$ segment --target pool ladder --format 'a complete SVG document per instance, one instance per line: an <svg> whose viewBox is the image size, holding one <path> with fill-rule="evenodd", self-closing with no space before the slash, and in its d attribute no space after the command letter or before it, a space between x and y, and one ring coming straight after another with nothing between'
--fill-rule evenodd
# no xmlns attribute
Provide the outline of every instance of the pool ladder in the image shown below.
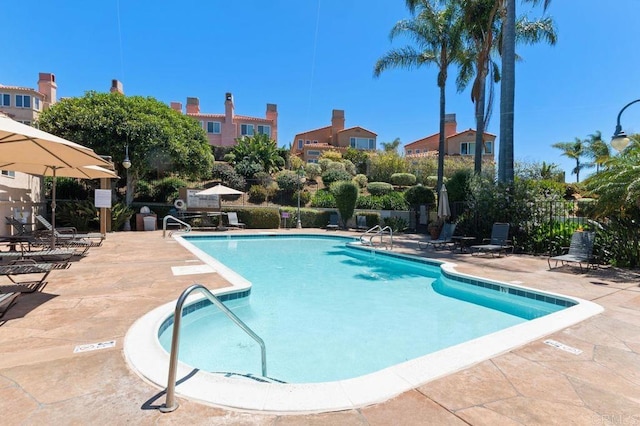
<svg viewBox="0 0 640 426"><path fill-rule="evenodd" d="M388 225L383 228L379 225L375 225L375 226L366 231L360 238L360 244L374 247L374 238L379 236L380 240L380 245L384 245L385 249L392 250L393 248L393 233L392 229ZM390 245L383 244L383 238L387 233L389 236Z"/></svg>
<svg viewBox="0 0 640 426"><path fill-rule="evenodd" d="M165 404L160 407L160 411L165 413L174 411L178 408L178 404L175 398L175 392L178 357L180 334L180 327L182 316L183 306L188 296L195 291L199 291L205 296L217 307L260 345L261 349L262 376L267 376L266 355L266 347L263 340L254 332L239 318L230 310L213 294L205 287L200 284L193 284L182 292L176 303L171 346L169 370Z"/></svg>
<svg viewBox="0 0 640 426"><path fill-rule="evenodd" d="M190 232L192 227L187 223L171 215L168 215L163 218L163 239L166 235L167 227L169 225L177 225L181 227L178 231L170 231L169 236L171 236L173 232L182 232L186 233ZM173 222L169 224L167 220L172 220ZM186 227L183 231L182 226Z"/></svg>

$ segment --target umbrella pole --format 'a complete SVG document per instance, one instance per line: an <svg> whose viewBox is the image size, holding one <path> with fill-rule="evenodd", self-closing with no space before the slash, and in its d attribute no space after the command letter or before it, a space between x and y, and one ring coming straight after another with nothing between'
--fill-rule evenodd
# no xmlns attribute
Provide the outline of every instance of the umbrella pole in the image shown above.
<svg viewBox="0 0 640 426"><path fill-rule="evenodd" d="M53 171L52 194L52 201L51 205L52 209L52 217L51 224L52 222L51 239L51 248L54 249L56 244L55 237L55 219L56 213L55 215L56 207L56 169L54 166Z"/></svg>

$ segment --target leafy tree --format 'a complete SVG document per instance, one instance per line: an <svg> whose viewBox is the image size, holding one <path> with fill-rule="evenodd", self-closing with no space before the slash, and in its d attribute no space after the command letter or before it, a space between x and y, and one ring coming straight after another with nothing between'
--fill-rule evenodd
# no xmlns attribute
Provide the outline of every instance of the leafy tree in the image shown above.
<svg viewBox="0 0 640 426"><path fill-rule="evenodd" d="M323 151L320 157L322 159L327 159L333 162L340 162L343 158L342 154L340 152L333 150L325 150L327 151Z"/></svg>
<svg viewBox="0 0 640 426"><path fill-rule="evenodd" d="M410 206L414 207L418 206L422 204L435 204L435 193L430 189L424 186L420 185L416 185L406 190L404 194L405 199Z"/></svg>
<svg viewBox="0 0 640 426"><path fill-rule="evenodd" d="M585 154L589 157L593 159L593 163L596 168L596 173L600 173L600 168L608 161L611 156L609 144L602 139L602 135L600 131L596 131L595 133L589 135L586 141L587 145L586 147Z"/></svg>
<svg viewBox="0 0 640 426"><path fill-rule="evenodd" d="M374 76L378 77L384 70L391 68L408 68L419 67L432 64L438 67L437 84L440 89L440 128L438 155L438 189L443 182L445 147L445 89L449 66L458 60L461 46L462 23L460 9L457 2L452 1L447 3L442 9L437 8L431 0L406 0L406 4L413 15L412 19L404 20L397 22L390 32L391 41L398 36L407 36L414 44L390 51L378 60L374 68ZM383 180L376 176L371 180Z"/></svg>
<svg viewBox="0 0 640 426"><path fill-rule="evenodd" d="M406 173L407 165L403 158L397 152L385 151L382 152L378 152L370 158L370 170L368 176L369 181L374 181L391 182L391 176L395 173Z"/></svg>
<svg viewBox="0 0 640 426"><path fill-rule="evenodd" d="M285 160L281 155L275 141L271 140L266 134L256 134L252 136L243 136L236 139L236 144L233 148L230 154L225 157L235 168L237 172L246 177L251 178L257 173L263 171L268 173L272 173L283 168L285 164Z"/></svg>
<svg viewBox="0 0 640 426"><path fill-rule="evenodd" d="M99 93L91 91L80 97L63 99L41 113L38 122L41 129L76 142L94 149L97 153L112 156L117 173L121 176L127 176L126 204L130 205L137 180L155 171L153 160L159 158L157 154L162 153L163 161L170 163L169 170L189 178L209 178L213 162L213 155L205 134L197 121L174 110L153 98L136 96L127 97L119 93ZM125 170L122 166L127 144L132 168Z"/></svg>
<svg viewBox="0 0 640 426"><path fill-rule="evenodd" d="M345 227L348 220L353 216L359 191L357 185L350 181L339 181L332 184L330 188L331 192L335 196L336 205L340 214L340 217Z"/></svg>
<svg viewBox="0 0 640 426"><path fill-rule="evenodd" d="M213 167L212 172L212 178L216 179L220 179L225 185L235 189L243 191L245 187L246 183L245 179L235 171L233 167L226 163L220 162L216 162Z"/></svg>
<svg viewBox="0 0 640 426"><path fill-rule="evenodd" d="M382 146L384 151L389 151L396 152L401 143L400 138L396 138L393 142L382 142Z"/></svg>
<svg viewBox="0 0 640 426"><path fill-rule="evenodd" d="M357 174L367 174L367 167L369 159L369 155L367 151L361 150L356 149L352 147L348 147L346 151L343 154L343 159L351 161L355 165Z"/></svg>
<svg viewBox="0 0 640 426"><path fill-rule="evenodd" d="M576 182L579 182L580 171L584 168L589 166L589 164L581 162L581 158L586 154L585 143L581 140L579 138L575 138L574 142L559 142L552 145L552 147L559 149L563 151L563 155L576 161L576 166L572 170L572 174L576 174Z"/></svg>

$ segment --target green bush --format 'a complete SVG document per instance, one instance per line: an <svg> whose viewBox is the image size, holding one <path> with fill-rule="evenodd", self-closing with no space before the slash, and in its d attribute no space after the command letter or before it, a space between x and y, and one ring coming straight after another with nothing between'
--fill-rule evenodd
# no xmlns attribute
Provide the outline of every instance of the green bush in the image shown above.
<svg viewBox="0 0 640 426"><path fill-rule="evenodd" d="M56 195L57 199L81 200L85 200L89 197L89 193L86 188L83 182L76 180L78 179L63 177L56 178ZM48 185L46 186L50 187L52 183L52 178L48 177L46 179Z"/></svg>
<svg viewBox="0 0 640 426"><path fill-rule="evenodd" d="M358 174L354 176L352 180L353 181L360 187L358 188L364 188L367 186L368 182L366 175L362 174Z"/></svg>
<svg viewBox="0 0 640 426"><path fill-rule="evenodd" d="M426 204L435 204L435 196L434 191L424 186L420 185L416 185L406 190L404 194L405 199L409 206L416 206Z"/></svg>
<svg viewBox="0 0 640 426"><path fill-rule="evenodd" d="M148 181L141 179L137 181L134 193L134 200L141 202L150 202L154 201L154 188L152 184Z"/></svg>
<svg viewBox="0 0 640 426"><path fill-rule="evenodd" d="M390 226L394 233L399 232L403 232L407 229L408 225L408 223L404 218L396 217L389 217L384 219L384 226Z"/></svg>
<svg viewBox="0 0 640 426"><path fill-rule="evenodd" d="M391 184L399 186L411 186L416 184L416 175L409 173L395 173L391 175Z"/></svg>
<svg viewBox="0 0 640 426"><path fill-rule="evenodd" d="M97 210L92 201L88 200L84 200L80 201L75 201L59 202L56 211L56 225L76 228L78 232L85 232L93 229L97 229L96 225L99 224L99 219Z"/></svg>
<svg viewBox="0 0 640 426"><path fill-rule="evenodd" d="M284 170L276 173L276 181L280 190L292 192L296 190L300 185L300 179L298 175L294 172L289 170Z"/></svg>
<svg viewBox="0 0 640 426"><path fill-rule="evenodd" d="M321 228L326 226L329 221L330 212L306 208L301 208L300 210L301 224L303 228ZM280 209L281 212L289 212L290 217L287 221L287 227L295 227L297 223L297 208L291 207L284 207Z"/></svg>
<svg viewBox="0 0 640 426"><path fill-rule="evenodd" d="M372 195L366 196L359 196L356 203L356 208L366 210L408 210L408 205L402 193L397 192L393 192L382 196L376 196Z"/></svg>
<svg viewBox="0 0 640 426"><path fill-rule="evenodd" d="M243 191L245 187L246 183L244 178L235 171L233 167L226 163L220 162L215 162L212 171L212 178L221 180L223 184L237 190Z"/></svg>
<svg viewBox="0 0 640 426"><path fill-rule="evenodd" d="M320 166L319 164L311 163L307 163L304 167L306 177L312 180L314 180L321 175L322 171Z"/></svg>
<svg viewBox="0 0 640 426"><path fill-rule="evenodd" d="M300 205L303 206L307 205L311 200L312 196L312 195L308 190L304 189L300 191ZM298 190L296 190L293 194L291 198L293 202L295 199L295 201L297 205Z"/></svg>
<svg viewBox="0 0 640 426"><path fill-rule="evenodd" d="M273 229L279 227L280 219L278 208L261 208L241 209L235 208L231 211L237 211L239 222L244 223L247 228L258 229Z"/></svg>
<svg viewBox="0 0 640 426"><path fill-rule="evenodd" d="M437 176L427 176L424 180L424 185L431 188L436 188L437 184Z"/></svg>
<svg viewBox="0 0 640 426"><path fill-rule="evenodd" d="M266 201L267 197L267 189L260 185L252 185L249 190L248 197L250 202L258 204Z"/></svg>
<svg viewBox="0 0 640 426"><path fill-rule="evenodd" d="M369 229L375 226L380 224L380 220L381 218L379 213L365 212L360 212L355 215L360 216L365 216L366 218L366 224L368 228Z"/></svg>
<svg viewBox="0 0 640 426"><path fill-rule="evenodd" d="M317 190L311 199L311 206L321 208L336 208L336 203L335 198L332 193L325 189L321 190Z"/></svg>
<svg viewBox="0 0 640 426"><path fill-rule="evenodd" d="M359 190L356 184L350 181L340 181L332 184L330 189L336 200L336 204L339 211L342 222L346 225L346 223L353 215Z"/></svg>
<svg viewBox="0 0 640 426"><path fill-rule="evenodd" d="M325 186L330 186L332 183L340 181L350 181L352 177L349 173L344 170L336 169L328 169L322 173L322 180Z"/></svg>
<svg viewBox="0 0 640 426"><path fill-rule="evenodd" d="M179 188L186 187L188 186L184 180L174 177L168 177L160 180L156 184L153 192L154 196L154 200L152 201L163 203L168 203L172 202L179 197Z"/></svg>
<svg viewBox="0 0 640 426"><path fill-rule="evenodd" d="M448 181L446 186L448 194L449 201L452 202L465 201L471 192L470 183L472 175L472 171L467 169L463 169L454 173Z"/></svg>
<svg viewBox="0 0 640 426"><path fill-rule="evenodd" d="M134 210L128 207L122 202L118 202L112 206L111 211L111 220L112 230L116 231L122 229L125 222L129 221L134 214Z"/></svg>
<svg viewBox="0 0 640 426"><path fill-rule="evenodd" d="M390 183L384 182L371 182L367 184L367 189L370 194L374 196L379 196L387 194L393 192L393 187Z"/></svg>

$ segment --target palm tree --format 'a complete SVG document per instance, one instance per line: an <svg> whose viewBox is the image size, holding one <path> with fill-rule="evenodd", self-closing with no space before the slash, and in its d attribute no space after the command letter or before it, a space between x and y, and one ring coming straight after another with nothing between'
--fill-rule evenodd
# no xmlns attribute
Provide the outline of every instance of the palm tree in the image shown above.
<svg viewBox="0 0 640 426"><path fill-rule="evenodd" d="M437 84L440 89L440 111L438 172L437 189L442 187L444 172L445 138L445 91L448 69L451 64L457 61L461 40L462 23L459 5L456 1L449 2L441 9L437 8L431 0L407 0L406 3L413 16L412 19L402 20L396 23L390 33L391 40L400 35L409 37L415 44L392 50L388 52L377 61L374 68L374 76L378 77L385 70L391 68L410 68L433 64L438 67Z"/></svg>
<svg viewBox="0 0 640 426"><path fill-rule="evenodd" d="M505 183L511 183L514 179L514 142L513 138L514 130L515 71L516 55L515 51L516 37L516 0L495 0L496 4L500 5L502 13L502 20L503 30L501 54L502 60L502 74L500 108L500 125L498 171L498 181ZM552 0L523 0L536 5L542 1L545 12Z"/></svg>
<svg viewBox="0 0 640 426"><path fill-rule="evenodd" d="M602 139L601 131L596 131L595 133L588 136L587 143L586 154L594 160L593 162L596 167L596 173L600 173L601 166L611 157L611 153L609 145Z"/></svg>
<svg viewBox="0 0 640 426"><path fill-rule="evenodd" d="M581 162L581 158L586 154L586 145L583 141L578 138L575 138L574 142L559 142L552 145L553 148L559 149L563 151L563 155L575 160L576 165L572 171L572 174L576 174L576 182L579 182L580 169L581 170L584 168L589 166L588 162L587 164Z"/></svg>

